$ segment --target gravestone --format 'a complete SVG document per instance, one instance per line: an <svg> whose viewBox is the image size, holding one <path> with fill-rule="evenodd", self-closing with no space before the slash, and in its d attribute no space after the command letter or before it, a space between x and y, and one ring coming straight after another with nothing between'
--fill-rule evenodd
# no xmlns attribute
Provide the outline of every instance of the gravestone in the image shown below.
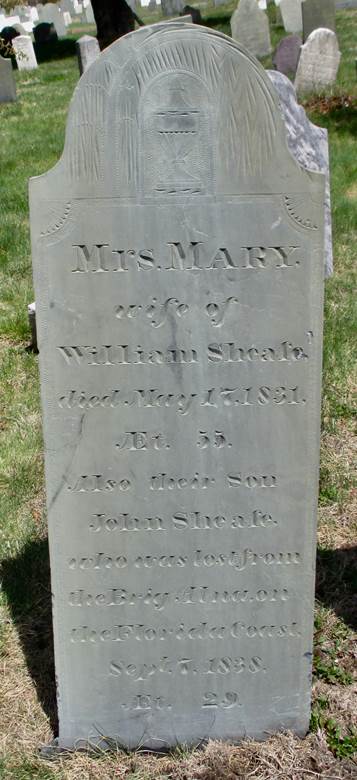
<svg viewBox="0 0 357 780"><path fill-rule="evenodd" d="M304 43L313 30L320 28L326 28L335 31L335 0L303 0L302 5L303 37Z"/></svg>
<svg viewBox="0 0 357 780"><path fill-rule="evenodd" d="M269 24L267 16L258 6L256 0L240 0L236 9L231 18L231 26L232 38L247 48L249 52L258 57L263 57L267 55L271 52L271 44L270 39Z"/></svg>
<svg viewBox="0 0 357 780"><path fill-rule="evenodd" d="M66 36L66 26L64 21L63 14L58 6L54 3L48 3L44 6L40 5L38 7L39 15L42 22L53 23L57 34L59 38Z"/></svg>
<svg viewBox="0 0 357 780"><path fill-rule="evenodd" d="M269 70L267 72L279 96L280 104L286 127L288 146L298 163L305 168L325 175L325 192L324 209L325 219L324 223L325 227L324 241L325 253L324 265L326 278L333 274L333 252L330 190L328 131L324 128L319 127L310 122L303 107L298 104L294 87L289 79L281 73Z"/></svg>
<svg viewBox="0 0 357 780"><path fill-rule="evenodd" d="M15 52L17 65L19 70L32 70L38 67L37 61L32 41L30 36L20 35L13 39L13 48Z"/></svg>
<svg viewBox="0 0 357 780"><path fill-rule="evenodd" d="M46 22L42 22L36 26L33 31L34 37L36 43L44 43L53 42L58 40L58 36L53 23Z"/></svg>
<svg viewBox="0 0 357 780"><path fill-rule="evenodd" d="M296 35L289 35L282 39L279 43L273 55L273 63L276 69L288 76L295 76L296 71L303 39Z"/></svg>
<svg viewBox="0 0 357 780"><path fill-rule="evenodd" d="M87 35L85 35L76 41L77 54L80 74L81 76L100 55L100 47L97 38Z"/></svg>
<svg viewBox="0 0 357 780"><path fill-rule="evenodd" d="M2 29L0 33L0 37L4 42L6 44L11 44L12 46L13 39L19 35L19 33L15 27L9 26L7 26Z"/></svg>
<svg viewBox="0 0 357 780"><path fill-rule="evenodd" d="M37 340L36 317L36 304L37 303L33 302L28 305L28 318L31 336L30 348L37 352L38 352Z"/></svg>
<svg viewBox="0 0 357 780"><path fill-rule="evenodd" d="M201 25L203 22L200 10L199 9L188 5L185 5L180 15L183 16L188 16L190 17L189 21L195 24L197 24Z"/></svg>
<svg viewBox="0 0 357 780"><path fill-rule="evenodd" d="M221 33L194 25L170 22L139 30L108 47L79 81L69 111L64 153L53 170L30 181L32 244L44 423L60 749L91 745L160 748L212 738L266 737L269 732L287 728L304 735L309 725L319 431L323 273L323 176L300 168L289 152L277 94L264 70L248 52Z"/></svg>
<svg viewBox="0 0 357 780"><path fill-rule="evenodd" d="M89 24L95 24L95 19L93 9L91 3L89 2L85 8L85 21Z"/></svg>
<svg viewBox="0 0 357 780"><path fill-rule="evenodd" d="M0 103L13 102L17 100L16 91L16 85L11 61L10 59L6 59L0 56Z"/></svg>
<svg viewBox="0 0 357 780"><path fill-rule="evenodd" d="M161 0L161 8L163 16L171 16L175 14L180 14L183 10L185 4L183 0Z"/></svg>
<svg viewBox="0 0 357 780"><path fill-rule="evenodd" d="M72 24L72 20L70 12L66 11L63 11L63 20L65 24L66 27L70 26Z"/></svg>
<svg viewBox="0 0 357 780"><path fill-rule="evenodd" d="M317 29L312 32L301 48L295 81L296 92L301 93L321 89L332 85L336 80L341 54L338 48L338 42L335 33L329 29Z"/></svg>
<svg viewBox="0 0 357 780"><path fill-rule="evenodd" d="M298 33L302 31L302 12L301 10L302 0L281 0L279 7L282 15L283 24L286 32Z"/></svg>

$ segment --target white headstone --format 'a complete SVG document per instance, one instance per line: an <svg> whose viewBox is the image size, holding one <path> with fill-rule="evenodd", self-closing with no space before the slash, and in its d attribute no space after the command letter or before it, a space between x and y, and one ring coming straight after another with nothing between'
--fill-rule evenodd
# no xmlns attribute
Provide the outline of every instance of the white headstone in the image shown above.
<svg viewBox="0 0 357 780"><path fill-rule="evenodd" d="M159 749L208 739L266 738L272 731L289 729L304 735L309 727L318 459L323 293L323 216L324 176L300 168L289 151L278 98L266 72L246 50L224 35L203 27L169 22L138 30L109 46L79 81L69 110L64 153L54 169L30 182L32 245L44 420L47 497L52 580L60 748L110 745Z"/></svg>
<svg viewBox="0 0 357 780"><path fill-rule="evenodd" d="M29 35L20 35L13 39L12 44L15 53L17 65L19 70L32 70L38 67L37 61L32 41Z"/></svg>
<svg viewBox="0 0 357 780"><path fill-rule="evenodd" d="M80 74L81 76L100 55L100 47L97 38L87 35L83 35L76 43L78 60Z"/></svg>
<svg viewBox="0 0 357 780"><path fill-rule="evenodd" d="M41 22L53 23L57 34L59 38L66 36L66 26L64 21L63 14L60 9L56 4L52 3L48 3L43 6L38 5L38 9Z"/></svg>
<svg viewBox="0 0 357 780"><path fill-rule="evenodd" d="M333 272L333 253L331 211L330 186L329 157L328 132L325 128L319 127L310 122L303 107L298 104L294 87L289 79L284 74L269 70L267 72L278 93L281 107L287 131L287 137L289 149L299 164L306 169L325 174L325 233L324 237L325 251L325 278L329 277Z"/></svg>
<svg viewBox="0 0 357 780"><path fill-rule="evenodd" d="M243 45L253 54L258 57L263 57L267 55L271 52L271 45L268 19L264 11L260 10L256 0L240 0L237 8L234 12L231 18L231 24L232 38Z"/></svg>
<svg viewBox="0 0 357 780"><path fill-rule="evenodd" d="M11 61L10 59L6 59L0 56L0 103L13 102L17 100L16 91L16 85Z"/></svg>
<svg viewBox="0 0 357 780"><path fill-rule="evenodd" d="M92 6L90 2L86 6L85 10L85 14L86 22L89 24L93 24L95 23L95 19Z"/></svg>
<svg viewBox="0 0 357 780"><path fill-rule="evenodd" d="M316 90L332 85L336 79L341 56L336 35L332 30L322 28L313 31L309 36L306 42L301 48L300 55L295 80L295 87L297 92L300 93Z"/></svg>
<svg viewBox="0 0 357 780"><path fill-rule="evenodd" d="M13 16L1 17L0 21L1 29L6 26L11 27L9 26L14 26L21 23L20 17L17 15L11 15Z"/></svg>
<svg viewBox="0 0 357 780"><path fill-rule="evenodd" d="M297 33L302 31L302 21L301 0L281 0L280 5L280 9L282 16L284 27L287 32Z"/></svg>
<svg viewBox="0 0 357 780"><path fill-rule="evenodd" d="M71 14L67 11L63 11L63 19L66 26L67 28L72 22Z"/></svg>

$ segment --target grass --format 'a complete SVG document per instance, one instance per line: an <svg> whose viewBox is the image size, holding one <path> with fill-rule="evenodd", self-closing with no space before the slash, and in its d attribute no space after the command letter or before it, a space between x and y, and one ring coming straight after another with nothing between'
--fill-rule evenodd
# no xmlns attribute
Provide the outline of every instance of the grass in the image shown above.
<svg viewBox="0 0 357 780"><path fill-rule="evenodd" d="M303 741L287 735L275 735L262 745L249 741L238 747L211 742L202 750L177 752L161 758L131 754L65 756L53 763L37 758L38 744L49 742L56 727L56 718L50 608L50 590L44 502L41 423L39 404L38 359L29 349L27 305L33 298L30 255L27 189L28 178L52 168L62 151L67 107L79 76L75 57L48 62L32 73L16 73L19 102L0 106L2 138L2 162L0 172L0 370L1 374L0 443L0 556L2 560L2 587L0 594L0 780L109 780L116 778L139 780L238 780L250 777L260 780L356 777L353 755L356 749L355 658L357 552L356 547L357 489L352 477L356 451L354 431L356 344L356 316L354 294L356 282L357 185L355 143L357 132L356 85L353 44L357 31L357 10L337 13L337 30L343 57L336 86L324 96L309 97L306 102L311 120L329 129L335 273L326 283L321 469L315 625L313 709L310 734ZM205 9L206 23L229 34L229 19L234 7L233 3L218 7ZM73 24L69 34L73 39L94 29ZM282 36L282 29L271 27L274 45ZM143 11L144 20L157 20ZM271 68L270 57L263 64Z"/></svg>

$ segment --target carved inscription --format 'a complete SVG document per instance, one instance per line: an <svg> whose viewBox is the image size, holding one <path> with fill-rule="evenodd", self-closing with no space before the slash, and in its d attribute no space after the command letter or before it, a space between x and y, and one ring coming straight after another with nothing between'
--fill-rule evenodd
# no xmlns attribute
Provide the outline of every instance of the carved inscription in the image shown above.
<svg viewBox="0 0 357 780"><path fill-rule="evenodd" d="M267 734L289 730L302 734L308 727L314 549L313 521L316 503L319 381L321 354L323 183L319 174L299 168L286 143L286 132L275 92L262 67L233 40L202 27L159 22L152 31L146 26L107 48L80 81L70 105L64 152L56 167L31 182L32 249L34 258L49 517L60 749L121 747L159 750L209 739L265 738Z"/></svg>
<svg viewBox="0 0 357 780"><path fill-rule="evenodd" d="M209 270L213 271L232 270L268 270L294 268L299 267L302 261L301 248L297 246L243 246L236 249L224 247L216 247L208 246L203 242L189 242L189 244L168 241L162 248L160 254L156 257L153 249L121 248L116 248L107 244L97 244L90 246L83 244L73 245L73 261L71 272L75 274L94 273L92 274L150 271L198 271Z"/></svg>
<svg viewBox="0 0 357 780"><path fill-rule="evenodd" d="M59 407L63 409L111 409L127 407L141 409L165 409L172 410L179 415L186 416L193 413L202 407L216 409L226 407L257 406L278 405L276 406L305 404L307 400L305 391L299 386L289 387L285 386L271 387L265 385L258 387L243 387L243 386L212 388L202 393L187 393L163 392L156 388L150 389L135 389L128 391L117 389L113 389L93 395L82 390L69 390L65 395L61 395L58 400Z"/></svg>
<svg viewBox="0 0 357 780"><path fill-rule="evenodd" d="M228 638L239 640L243 638L253 640L260 639L273 641L278 639L283 640L297 639L301 634L297 622L269 624L258 623L252 624L236 621L228 625L213 625L206 622L202 622L193 626L183 623L173 626L168 622L162 625L128 624L116 625L102 629L97 629L86 625L74 626L71 630L71 643L101 643L141 641L152 643L175 639L181 642L202 642L224 640Z"/></svg>

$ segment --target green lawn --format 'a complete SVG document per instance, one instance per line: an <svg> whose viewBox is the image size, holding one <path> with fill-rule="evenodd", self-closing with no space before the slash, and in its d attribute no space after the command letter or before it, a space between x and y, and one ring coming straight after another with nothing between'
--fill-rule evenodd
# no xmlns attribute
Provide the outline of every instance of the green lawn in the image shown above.
<svg viewBox="0 0 357 780"><path fill-rule="evenodd" d="M357 35L357 10L337 13L337 32L343 57L336 86L328 93L341 99L331 103L309 99L310 119L329 129L335 273L326 283L320 510L316 618L314 702L311 734L302 742L288 736L274 737L262 746L251 743L235 748L210 744L204 751L158 759L120 754L113 757L69 757L53 764L37 759L38 743L49 741L55 720L54 688L51 646L50 608L43 479L41 420L39 406L38 357L28 350L30 338L26 305L33 300L27 192L28 178L50 169L61 155L68 104L78 79L78 67L74 56L43 64L33 73L16 73L18 103L0 106L1 136L0 202L0 353L1 375L0 442L0 551L3 586L0 595L0 780L94 780L124 777L133 780L238 780L249 775L259 780L312 777L353 777L352 754L355 744L352 673L355 659L353 642L357 616L353 593L356 588L356 487L353 483L353 464L356 451L353 423L356 404L356 295L357 197L356 152L357 124L355 50ZM207 23L229 34L229 19L235 4L206 9ZM72 38L94 29L72 25ZM271 26L274 44L284 32ZM272 67L269 57L263 65Z"/></svg>

